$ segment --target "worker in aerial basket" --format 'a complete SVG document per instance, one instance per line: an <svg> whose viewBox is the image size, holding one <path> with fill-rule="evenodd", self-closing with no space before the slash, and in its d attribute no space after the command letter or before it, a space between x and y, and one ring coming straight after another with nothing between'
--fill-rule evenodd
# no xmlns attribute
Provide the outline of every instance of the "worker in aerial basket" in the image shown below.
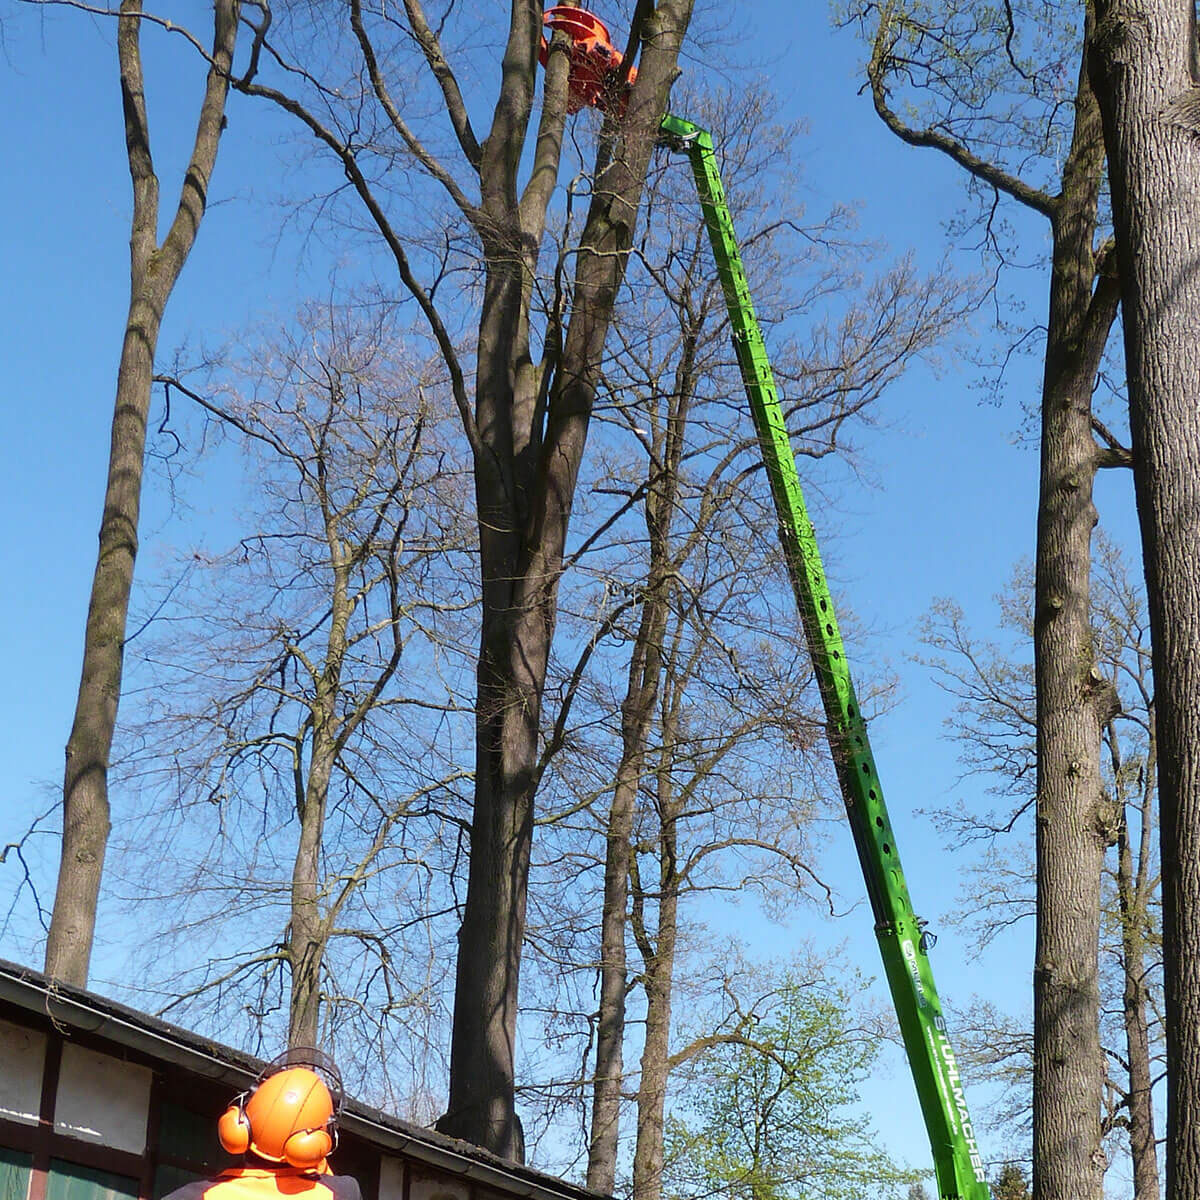
<svg viewBox="0 0 1200 1200"><path fill-rule="evenodd" d="M218 1121L218 1136L223 1148L244 1161L212 1178L188 1183L170 1194L165 1200L275 1200L284 1195L302 1200L362 1200L358 1183L353 1177L332 1175L327 1159L335 1148L343 1098L340 1076L332 1061L318 1050L297 1048L284 1053L266 1067L251 1090L236 1097Z"/></svg>

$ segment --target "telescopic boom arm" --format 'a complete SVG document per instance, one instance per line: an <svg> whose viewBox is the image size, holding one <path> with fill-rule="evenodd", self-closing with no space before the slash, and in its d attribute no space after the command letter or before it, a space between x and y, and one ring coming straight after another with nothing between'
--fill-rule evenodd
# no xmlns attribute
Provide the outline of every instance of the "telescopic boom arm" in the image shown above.
<svg viewBox="0 0 1200 1200"><path fill-rule="evenodd" d="M758 325L709 131L669 114L660 126L663 142L690 159L732 325L733 341L776 506L780 536L826 714L829 742L874 916L876 934L932 1148L939 1194L946 1200L988 1200L986 1177L918 920L914 914L867 735L866 725L856 698L812 524L809 518L761 330Z"/></svg>

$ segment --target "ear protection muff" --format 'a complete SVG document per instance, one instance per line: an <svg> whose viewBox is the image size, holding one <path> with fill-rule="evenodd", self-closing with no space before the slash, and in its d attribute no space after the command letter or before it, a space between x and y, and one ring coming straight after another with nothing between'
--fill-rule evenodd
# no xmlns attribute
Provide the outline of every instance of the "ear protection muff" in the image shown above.
<svg viewBox="0 0 1200 1200"><path fill-rule="evenodd" d="M249 1148L251 1137L251 1129L244 1105L246 1094L242 1092L218 1119L218 1136L221 1146L229 1153L236 1156L244 1154Z"/></svg>
<svg viewBox="0 0 1200 1200"><path fill-rule="evenodd" d="M290 1166L307 1170L315 1169L336 1147L336 1127L332 1135L326 1127L297 1131L289 1136L282 1147L282 1157ZM218 1138L225 1151L236 1156L245 1154L251 1147L252 1129L245 1108L246 1094L241 1094L227 1109L218 1120Z"/></svg>
<svg viewBox="0 0 1200 1200"><path fill-rule="evenodd" d="M335 1140L325 1128L298 1131L289 1137L283 1146L283 1155L286 1162L295 1167L308 1170L316 1168L334 1150Z"/></svg>

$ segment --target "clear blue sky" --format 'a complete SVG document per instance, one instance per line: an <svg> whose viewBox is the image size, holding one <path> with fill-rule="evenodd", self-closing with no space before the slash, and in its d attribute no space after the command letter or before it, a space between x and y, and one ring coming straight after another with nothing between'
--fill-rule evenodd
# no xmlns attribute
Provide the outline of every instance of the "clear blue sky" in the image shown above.
<svg viewBox="0 0 1200 1200"><path fill-rule="evenodd" d="M6 279L0 335L4 361L3 511L11 513L3 548L5 659L11 682L0 697L6 800L0 808L0 839L9 840L57 787L74 698L103 481L115 367L127 296L128 183L110 24L75 12L21 8L5 18L0 88L7 166L0 189ZM1032 553L1037 473L1036 451L1016 444L1019 398L1036 399L1037 371L1022 364L1006 407L980 406L967 364L951 363L939 379L918 371L885 400L887 428L861 441L873 486L854 484L838 497L837 542L827 557L836 595L847 598L872 632L871 657L900 673L902 701L872 729L875 748L917 907L936 920L954 905L959 864L912 809L981 798L980 781L960 782L955 749L941 734L947 702L909 658L916 622L935 596L953 595L985 633L994 614L993 598L1018 558ZM961 178L935 155L901 146L883 129L858 89L859 48L851 35L832 32L822 3L771 0L743 8L746 38L779 86L788 112L810 122L803 152L811 207L859 200L863 232L933 264L945 246L940 223L962 202ZM159 358L167 360L177 345L230 332L253 315L289 307L329 270L318 254L297 265L293 245L276 246L270 228L279 128L263 110L235 102L214 183L214 203L169 311ZM970 964L959 934L944 928L933 960L940 988L951 1000L998 987L997 1001L1018 1006L1029 984L1029 942L1010 936L986 964ZM903 1065L881 1080L870 1105L894 1152L919 1165L928 1157ZM157 152L169 158L196 89L173 101L170 64L153 81L164 87L152 117ZM865 970L879 972L866 908L830 935L849 939ZM141 565L151 569L166 502L158 493L147 498ZM1105 480L1105 512L1129 529L1128 481ZM847 831L836 872L853 895L853 860ZM1028 278L1030 313L1044 312L1044 279ZM175 174L164 168L164 204L172 204ZM704 71L702 48L695 48L688 71ZM0 955L22 957L13 943L0 940ZM0 890L16 880L5 867ZM52 873L53 847L41 862Z"/></svg>

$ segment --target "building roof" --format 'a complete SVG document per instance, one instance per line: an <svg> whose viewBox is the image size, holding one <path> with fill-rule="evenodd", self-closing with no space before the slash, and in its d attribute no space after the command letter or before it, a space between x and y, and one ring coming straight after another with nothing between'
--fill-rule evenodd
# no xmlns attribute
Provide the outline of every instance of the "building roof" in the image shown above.
<svg viewBox="0 0 1200 1200"><path fill-rule="evenodd" d="M221 1084L227 1084L232 1094L251 1086L265 1064L254 1057L125 1006L95 993L52 980L33 970L0 959L0 1003L49 1019L60 1031L86 1033ZM347 1097L340 1124L343 1129L387 1151L509 1194L534 1200L603 1200L600 1194L519 1164L511 1163L470 1144L409 1123Z"/></svg>

